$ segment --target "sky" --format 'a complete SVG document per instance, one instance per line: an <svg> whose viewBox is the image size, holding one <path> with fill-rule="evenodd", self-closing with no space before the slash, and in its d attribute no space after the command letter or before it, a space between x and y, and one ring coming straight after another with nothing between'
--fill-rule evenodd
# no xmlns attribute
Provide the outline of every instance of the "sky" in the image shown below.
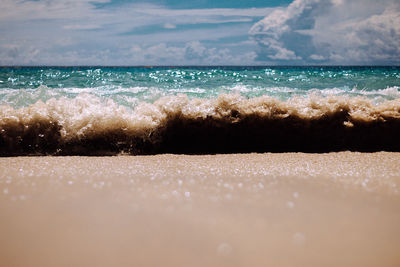
<svg viewBox="0 0 400 267"><path fill-rule="evenodd" d="M0 0L0 65L130 65L318 65L400 65L400 0L249 0L137 0L133 1L123 0Z"/></svg>

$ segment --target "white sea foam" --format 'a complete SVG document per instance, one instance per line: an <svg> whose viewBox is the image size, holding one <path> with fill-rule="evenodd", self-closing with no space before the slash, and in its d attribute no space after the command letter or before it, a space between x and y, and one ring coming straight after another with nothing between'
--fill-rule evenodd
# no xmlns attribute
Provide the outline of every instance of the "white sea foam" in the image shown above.
<svg viewBox="0 0 400 267"><path fill-rule="evenodd" d="M41 118L59 122L69 132L82 132L83 125L93 125L97 123L106 124L114 124L123 121L126 126L132 125L136 126L140 122L146 121L146 128L156 126L164 119L171 116L202 117L220 117L227 116L233 110L237 110L240 114L247 115L254 113L265 116L274 116L278 114L294 115L304 118L316 118L340 110L349 110L349 114L353 117L362 113L364 117L375 118L380 115L397 117L400 107L400 99L389 100L379 103L374 103L373 99L362 97L339 96L328 94L310 94L306 96L295 96L284 102L269 96L264 96L252 98L247 98L239 94L222 94L216 98L205 99L201 98L190 98L183 94L161 97L153 103L139 102L136 108L131 109L121 105L112 100L99 97L86 93L82 93L73 98L62 97L49 99L45 102L40 100L28 107L14 108L9 105L0 105L0 117L2 121L13 118L21 122L26 122L35 118ZM394 89L382 90L393 96Z"/></svg>
<svg viewBox="0 0 400 267"><path fill-rule="evenodd" d="M104 101L110 99L119 104L130 108L134 108L141 102L146 102L153 103L166 96L181 94L186 94L190 98L210 98L215 97L221 94L239 94L249 98L264 96L270 96L283 101L287 101L294 97L318 95L322 97L331 96L347 96L351 97L358 96L364 96L376 102L380 102L400 98L400 88L397 86L376 90L361 90L354 88L337 88L315 89L305 90L296 88L282 87L257 87L238 84L231 87L224 86L211 90L197 87L195 88L168 88L146 87L130 87L126 88L118 86L110 86L87 88L49 88L43 85L33 89L17 89L3 88L0 92L0 104L11 105L16 108L21 107L28 106L35 103L40 100L44 102L53 98L59 99L63 97L72 98L76 97L80 94L85 93L104 99Z"/></svg>

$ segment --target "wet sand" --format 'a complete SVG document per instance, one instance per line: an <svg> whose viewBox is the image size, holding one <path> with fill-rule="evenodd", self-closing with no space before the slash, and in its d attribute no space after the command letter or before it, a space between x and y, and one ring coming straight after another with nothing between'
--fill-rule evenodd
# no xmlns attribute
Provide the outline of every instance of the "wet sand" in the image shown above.
<svg viewBox="0 0 400 267"><path fill-rule="evenodd" d="M197 156L175 155L98 157L20 157L0 158L0 266L400 266L400 153L365 153L341 152L322 154L287 153L211 155Z"/></svg>

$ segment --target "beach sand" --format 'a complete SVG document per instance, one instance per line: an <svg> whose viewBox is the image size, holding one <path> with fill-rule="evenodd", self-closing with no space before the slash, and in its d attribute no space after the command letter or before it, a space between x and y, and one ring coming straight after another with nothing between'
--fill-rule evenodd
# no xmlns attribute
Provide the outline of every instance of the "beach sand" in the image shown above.
<svg viewBox="0 0 400 267"><path fill-rule="evenodd" d="M340 152L321 154L287 153L209 155L198 156L180 155L93 157L18 157L0 158L0 266L400 266L400 153L368 153Z"/></svg>

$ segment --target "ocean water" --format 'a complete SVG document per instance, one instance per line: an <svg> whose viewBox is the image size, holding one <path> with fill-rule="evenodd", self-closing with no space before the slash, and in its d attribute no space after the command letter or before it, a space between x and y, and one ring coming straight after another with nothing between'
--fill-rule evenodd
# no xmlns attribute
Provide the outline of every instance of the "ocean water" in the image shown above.
<svg viewBox="0 0 400 267"><path fill-rule="evenodd" d="M0 155L47 155L84 154L103 155L123 153L136 154L173 153L212 153L290 151L308 151L313 152L347 150L374 151L381 150L400 151L400 67L2 67L0 71Z"/></svg>

